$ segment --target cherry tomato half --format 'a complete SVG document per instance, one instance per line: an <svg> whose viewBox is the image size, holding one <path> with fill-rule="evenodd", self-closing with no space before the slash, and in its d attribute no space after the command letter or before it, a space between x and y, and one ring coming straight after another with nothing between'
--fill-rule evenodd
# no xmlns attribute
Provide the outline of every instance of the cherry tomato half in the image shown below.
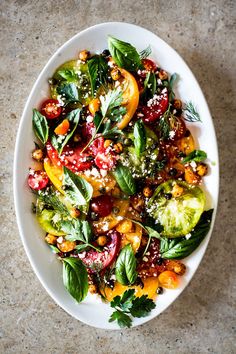
<svg viewBox="0 0 236 354"><path fill-rule="evenodd" d="M115 259L118 253L120 248L120 244L121 236L119 232L111 230L112 231L108 232L106 236L110 239L109 240L105 247L104 247L102 252L99 252L93 249L88 250L90 251L79 253L78 256L82 261L88 269L89 273L95 273L96 271L95 267L97 263L98 269L104 269L114 262Z"/></svg>
<svg viewBox="0 0 236 354"><path fill-rule="evenodd" d="M30 172L28 178L28 184L31 189L35 190L39 190L44 189L47 185L49 181L49 179L45 171L41 170L33 171L35 170L30 170Z"/></svg>
<svg viewBox="0 0 236 354"><path fill-rule="evenodd" d="M105 217L110 214L112 210L113 204L111 197L107 195L102 195L92 199L91 204L91 210L97 214L98 214L99 217Z"/></svg>
<svg viewBox="0 0 236 354"><path fill-rule="evenodd" d="M116 158L114 153L108 149L106 149L106 150L98 152L95 158L95 163L99 169L108 170L110 170L115 166L116 162Z"/></svg>
<svg viewBox="0 0 236 354"><path fill-rule="evenodd" d="M41 108L41 113L48 119L55 119L59 117L62 111L62 107L59 105L59 101L55 99L49 99L45 101L44 101Z"/></svg>
<svg viewBox="0 0 236 354"><path fill-rule="evenodd" d="M143 59L142 61L143 67L144 65L145 70L155 72L157 68L156 64L151 60L149 59Z"/></svg>
<svg viewBox="0 0 236 354"><path fill-rule="evenodd" d="M162 89L164 90L162 92L152 105L148 106L143 106L141 109L142 114L143 112L144 117L142 118L145 123L150 124L154 122L162 116L168 108L169 101L168 97L168 93L166 89Z"/></svg>

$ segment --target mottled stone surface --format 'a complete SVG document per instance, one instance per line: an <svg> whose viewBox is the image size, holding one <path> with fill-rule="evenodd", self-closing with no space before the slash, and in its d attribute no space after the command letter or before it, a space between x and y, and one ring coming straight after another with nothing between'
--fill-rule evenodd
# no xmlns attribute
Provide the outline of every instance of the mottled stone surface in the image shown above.
<svg viewBox="0 0 236 354"><path fill-rule="evenodd" d="M1 312L0 318L1 326L0 353L56 353L60 354L91 353L187 353L235 353L235 295L233 283L235 279L233 267L236 231L234 221L236 212L235 203L235 166L233 160L236 145L235 132L235 76L236 3L232 0L204 1L185 0L167 1L113 1L97 0L87 1L69 0L65 1L37 0L0 0L1 51L0 85L1 115L1 194L1 280L0 284ZM164 39L180 53L194 72L207 98L214 121L219 145L221 168L221 188L217 221L207 252L195 277L179 299L163 315L140 327L126 331L116 332L93 329L75 320L56 305L41 286L30 266L19 237L14 212L12 190L12 165L16 132L24 105L34 82L41 70L55 50L68 39L82 29L94 24L114 20L125 21L146 27Z"/></svg>

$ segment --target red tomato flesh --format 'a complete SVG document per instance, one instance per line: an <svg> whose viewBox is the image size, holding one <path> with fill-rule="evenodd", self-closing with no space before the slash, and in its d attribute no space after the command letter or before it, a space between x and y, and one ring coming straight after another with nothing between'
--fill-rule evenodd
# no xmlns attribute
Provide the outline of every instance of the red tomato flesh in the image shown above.
<svg viewBox="0 0 236 354"><path fill-rule="evenodd" d="M44 189L47 185L49 181L49 179L45 171L40 170L34 171L35 170L30 170L28 178L28 184L31 189L35 190L39 190Z"/></svg>
<svg viewBox="0 0 236 354"><path fill-rule="evenodd" d="M152 238L150 244L150 245L146 254L138 265L137 269L139 274L142 278L151 277L156 277L166 269L165 263L164 259L161 265L157 263L160 258L159 247L159 240L155 238Z"/></svg>
<svg viewBox="0 0 236 354"><path fill-rule="evenodd" d="M110 238L110 239L104 248L102 252L99 252L93 249L88 250L90 251L79 253L78 256L82 261L88 269L89 272L93 273L97 272L95 268L97 264L98 269L100 270L104 269L113 263L120 249L120 242L121 236L119 232L111 230L111 231L107 233L107 237Z"/></svg>
<svg viewBox="0 0 236 354"><path fill-rule="evenodd" d="M45 101L44 101L41 108L41 113L48 119L55 119L59 117L62 111L62 107L59 105L59 101L54 99L49 99Z"/></svg>
<svg viewBox="0 0 236 354"><path fill-rule="evenodd" d="M116 162L116 158L114 153L109 149L109 148L103 151L98 151L98 152L95 158L95 163L99 169L108 170L110 170L115 166Z"/></svg>
<svg viewBox="0 0 236 354"><path fill-rule="evenodd" d="M141 107L141 112L143 113L144 117L142 118L145 123L150 124L154 122L160 118L166 111L168 108L169 102L167 89L163 89L160 95L154 95L154 98L150 103L149 106L145 106Z"/></svg>

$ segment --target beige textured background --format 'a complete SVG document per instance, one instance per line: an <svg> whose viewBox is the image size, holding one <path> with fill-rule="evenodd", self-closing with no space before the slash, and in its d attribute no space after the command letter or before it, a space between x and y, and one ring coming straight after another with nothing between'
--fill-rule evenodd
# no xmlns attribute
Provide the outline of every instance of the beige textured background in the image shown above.
<svg viewBox="0 0 236 354"><path fill-rule="evenodd" d="M161 353L235 353L235 297L233 297L233 281L235 277L233 268L236 230L233 221L235 217L235 167L232 154L236 147L235 130L235 76L236 1L203 1L186 0L180 1L156 1L152 0L138 1L116 1L94 0L90 1L0 0L1 14L1 67L0 71L1 131L1 240L0 246L1 270L0 296L1 300L1 326L0 353L54 353L58 354L91 353ZM211 241L203 261L190 285L176 302L162 315L145 325L131 330L116 332L105 331L91 328L75 320L55 304L42 287L31 268L19 238L14 211L12 191L12 165L16 132L24 105L34 82L41 70L55 50L77 32L91 25L112 20L126 21L146 27L164 39L180 53L187 62L199 81L208 101L214 121L218 138L221 164L221 186L218 215Z"/></svg>

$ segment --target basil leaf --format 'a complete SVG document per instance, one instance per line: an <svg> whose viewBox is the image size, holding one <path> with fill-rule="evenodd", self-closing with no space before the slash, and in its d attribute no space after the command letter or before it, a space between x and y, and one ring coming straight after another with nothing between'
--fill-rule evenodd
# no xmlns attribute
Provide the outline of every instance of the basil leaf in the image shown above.
<svg viewBox="0 0 236 354"><path fill-rule="evenodd" d="M148 47L143 50L139 53L141 59L146 59L149 55L150 57L150 55L152 51L150 44Z"/></svg>
<svg viewBox="0 0 236 354"><path fill-rule="evenodd" d="M86 296L88 292L88 274L86 269L82 262L82 261L77 258L68 257L63 259L63 281L64 285L73 298L78 302L79 302L83 301Z"/></svg>
<svg viewBox="0 0 236 354"><path fill-rule="evenodd" d="M108 47L113 59L118 66L125 69L129 71L135 71L139 68L141 67L141 63L140 56L136 49L130 44L126 42L122 41L111 36L108 36Z"/></svg>
<svg viewBox="0 0 236 354"><path fill-rule="evenodd" d="M88 62L88 70L91 84L91 88L92 94L93 96L95 91L96 90L102 85L106 84L107 80L108 69L108 65L107 62L103 56L99 55L94 55Z"/></svg>
<svg viewBox="0 0 236 354"><path fill-rule="evenodd" d="M131 195L135 194L136 190L136 186L135 181L128 167L124 166L123 165L119 163L113 173L114 176L119 186L123 192L129 195Z"/></svg>
<svg viewBox="0 0 236 354"><path fill-rule="evenodd" d="M37 109L33 109L33 129L35 134L40 141L44 144L46 143L48 139L49 129L48 124L46 119Z"/></svg>
<svg viewBox="0 0 236 354"><path fill-rule="evenodd" d="M193 151L184 158L184 159L180 162L184 164L191 161L199 162L203 161L207 158L207 154L204 151L200 150L195 150Z"/></svg>
<svg viewBox="0 0 236 354"><path fill-rule="evenodd" d="M136 280L138 275L136 269L137 262L131 245L127 244L121 251L117 260L116 264L115 273L116 279L120 284L125 285L133 284Z"/></svg>
<svg viewBox="0 0 236 354"><path fill-rule="evenodd" d="M148 99L153 97L156 92L157 88L157 82L156 78L155 73L149 71L146 76L144 83L144 88L141 96L142 98L142 100L148 100Z"/></svg>
<svg viewBox="0 0 236 354"><path fill-rule="evenodd" d="M142 120L139 120L135 123L134 128L134 140L135 152L138 157L140 157L141 153L145 151L146 145L146 141L147 137L146 136L146 132L144 124Z"/></svg>
<svg viewBox="0 0 236 354"><path fill-rule="evenodd" d="M64 84L60 86L57 87L57 93L61 95L62 95L62 99L65 99L65 101L70 102L78 101L79 97L78 95L78 91L77 87L75 83L67 83L69 84Z"/></svg>
<svg viewBox="0 0 236 354"><path fill-rule="evenodd" d="M77 206L81 205L85 205L89 202L92 197L93 192L93 188L89 182L88 182L83 178L79 176L78 176L72 172L67 168L64 165L64 176L63 187L64 185L66 195L73 205Z"/></svg>
<svg viewBox="0 0 236 354"><path fill-rule="evenodd" d="M78 76L73 69L64 69L57 71L58 76L59 75L64 79L69 82L77 81L78 77Z"/></svg>
<svg viewBox="0 0 236 354"><path fill-rule="evenodd" d="M169 259L181 259L186 257L190 255L200 244L207 234L210 228L213 213L213 209L203 212L201 217L198 223L194 229L191 233L191 237L188 239L182 237L181 241L175 240L167 240L163 238L161 241L160 250L162 258Z"/></svg>
<svg viewBox="0 0 236 354"><path fill-rule="evenodd" d="M63 149L73 135L76 129L79 122L80 118L81 109L79 108L70 112L66 117L70 123L70 129L68 134L64 135L59 135L53 134L51 137L51 142L55 149L58 151L59 155L60 155L63 150Z"/></svg>

